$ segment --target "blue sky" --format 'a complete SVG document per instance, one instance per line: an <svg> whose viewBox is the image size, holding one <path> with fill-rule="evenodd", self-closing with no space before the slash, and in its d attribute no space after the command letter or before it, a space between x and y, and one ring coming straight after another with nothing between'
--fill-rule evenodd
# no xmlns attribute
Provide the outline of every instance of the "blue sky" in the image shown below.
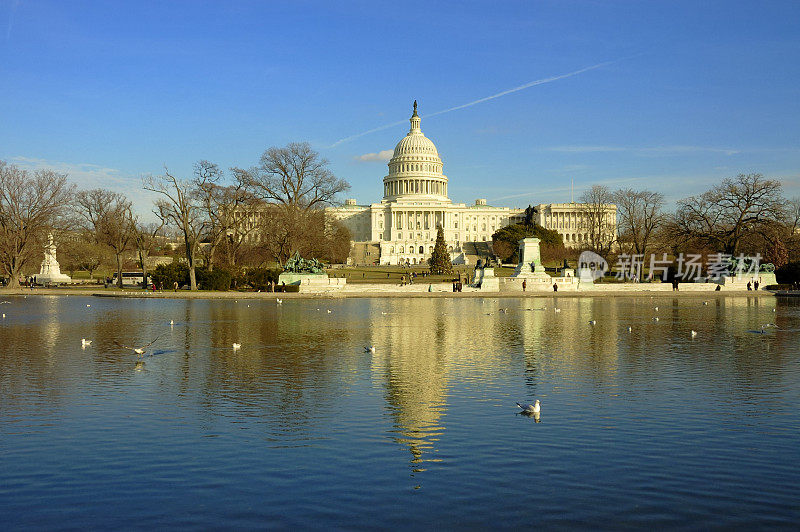
<svg viewBox="0 0 800 532"><path fill-rule="evenodd" d="M480 197L499 207L570 200L570 180L574 180L576 197L594 183L662 191L671 201L703 191L724 177L756 171L784 182L787 196L800 196L800 2L671 1L345 2L188 1L150 2L0 0L0 158L25 167L47 166L68 172L81 187L103 186L126 192L145 213L149 200L140 189L140 177L164 168L186 176L196 160L208 159L224 167L253 165L266 147L307 140L331 163L331 170L352 184L351 196L363 204L380 200L386 163L373 155L392 148L407 131L412 100L419 100L423 131L439 148L453 201L471 202ZM595 68L445 113L431 115L539 80L560 76L601 64ZM399 121L404 123L368 134L356 135Z"/></svg>

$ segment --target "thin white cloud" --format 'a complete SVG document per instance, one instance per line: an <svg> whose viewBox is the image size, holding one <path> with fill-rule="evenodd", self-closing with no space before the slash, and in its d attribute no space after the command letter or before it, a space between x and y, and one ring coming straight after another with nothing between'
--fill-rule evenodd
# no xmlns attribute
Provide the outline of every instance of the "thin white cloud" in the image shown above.
<svg viewBox="0 0 800 532"><path fill-rule="evenodd" d="M569 153L583 153L602 152L625 151L627 148L606 146L593 146L590 145L586 146L557 146L545 148L546 151L562 152Z"/></svg>
<svg viewBox="0 0 800 532"><path fill-rule="evenodd" d="M617 61L606 61L564 74L535 80L510 89L460 105L431 113L423 116L427 118L466 108L513 93L535 86L544 84L568 78L582 73L609 65ZM405 123L406 119L397 122L391 123L340 139L327 148L332 148L356 138Z"/></svg>
<svg viewBox="0 0 800 532"><path fill-rule="evenodd" d="M44 159L21 156L9 157L8 161L21 168L30 170L47 169L66 174L69 181L77 185L79 189L103 188L124 193L132 203L135 212L148 220L153 218L152 212L154 201L156 197L155 193L143 190L140 176L126 175L117 169L88 163L74 163L58 161L49 161Z"/></svg>
<svg viewBox="0 0 800 532"><path fill-rule="evenodd" d="M542 197L543 194L568 193L572 190L570 184L566 184L562 186L532 190L522 193L492 198L488 201L500 201L512 199L529 198L533 199L538 202L548 203L552 202ZM610 179L593 182L589 184L583 183L574 187L575 198L579 198L585 189L589 188L593 185L618 186L641 181L644 179L637 177L635 178L620 178Z"/></svg>
<svg viewBox="0 0 800 532"><path fill-rule="evenodd" d="M685 154L692 153L720 153L726 155L735 155L740 153L744 150L729 148L679 145L665 146L639 147L611 146L593 145L571 145L566 146L557 146L545 148L546 151L570 153L592 153L625 152L643 156L664 156Z"/></svg>
<svg viewBox="0 0 800 532"><path fill-rule="evenodd" d="M12 30L14 16L16 9L20 2L20 0L13 0L9 8L8 21L5 39L7 43L10 39Z"/></svg>
<svg viewBox="0 0 800 532"><path fill-rule="evenodd" d="M393 150L383 150L377 153L368 153L360 155L354 157L355 160L365 162L383 161L387 161L391 159L393 155Z"/></svg>

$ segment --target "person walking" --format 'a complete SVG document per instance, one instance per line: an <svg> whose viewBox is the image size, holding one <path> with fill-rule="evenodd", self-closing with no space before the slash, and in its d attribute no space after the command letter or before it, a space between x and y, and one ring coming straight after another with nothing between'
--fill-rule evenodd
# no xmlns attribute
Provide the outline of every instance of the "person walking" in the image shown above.
<svg viewBox="0 0 800 532"><path fill-rule="evenodd" d="M522 286L522 291L525 292L526 290L527 284L525 279L523 279Z"/></svg>
<svg viewBox="0 0 800 532"><path fill-rule="evenodd" d="M756 292L759 288L759 282L760 281L756 280L754 282L754 289Z"/></svg>

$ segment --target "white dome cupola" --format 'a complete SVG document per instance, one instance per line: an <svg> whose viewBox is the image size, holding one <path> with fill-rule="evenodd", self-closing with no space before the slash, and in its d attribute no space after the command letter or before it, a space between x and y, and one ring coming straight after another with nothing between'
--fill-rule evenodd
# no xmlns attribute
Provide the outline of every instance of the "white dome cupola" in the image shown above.
<svg viewBox="0 0 800 532"><path fill-rule="evenodd" d="M407 135L399 141L394 150L393 156L388 164L389 172L388 176L384 177L384 200L393 200L403 198L447 200L447 177L442 173L443 165L434 143L423 134L420 128L421 120L417 112L417 103L415 99L413 106L413 113L410 119L411 126Z"/></svg>

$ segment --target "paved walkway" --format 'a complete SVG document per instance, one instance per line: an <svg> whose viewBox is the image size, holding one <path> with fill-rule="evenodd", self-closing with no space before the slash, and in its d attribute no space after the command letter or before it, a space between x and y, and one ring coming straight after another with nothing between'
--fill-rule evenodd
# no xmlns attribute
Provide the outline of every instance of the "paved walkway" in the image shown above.
<svg viewBox="0 0 800 532"><path fill-rule="evenodd" d="M389 284L366 285L368 284L349 285L345 289L320 293L280 293L258 292L221 292L203 291L191 292L186 290L153 292L140 290L123 290L88 287L16 289L0 288L0 298L9 295L40 296L74 296L127 297L161 299L264 299L285 298L289 299L395 297L515 298L523 297L530 298L556 297L561 298L590 297L677 297L686 298L763 297L776 297L774 293L766 290L752 291L742 290L704 291L643 291L605 289L601 291L594 290L562 292L542 291L530 292L483 292L477 289L465 286L462 293L453 293L451 283L432 284L432 292L428 292L428 284L418 284L402 286ZM800 295L800 293L789 293L783 292L779 295Z"/></svg>

